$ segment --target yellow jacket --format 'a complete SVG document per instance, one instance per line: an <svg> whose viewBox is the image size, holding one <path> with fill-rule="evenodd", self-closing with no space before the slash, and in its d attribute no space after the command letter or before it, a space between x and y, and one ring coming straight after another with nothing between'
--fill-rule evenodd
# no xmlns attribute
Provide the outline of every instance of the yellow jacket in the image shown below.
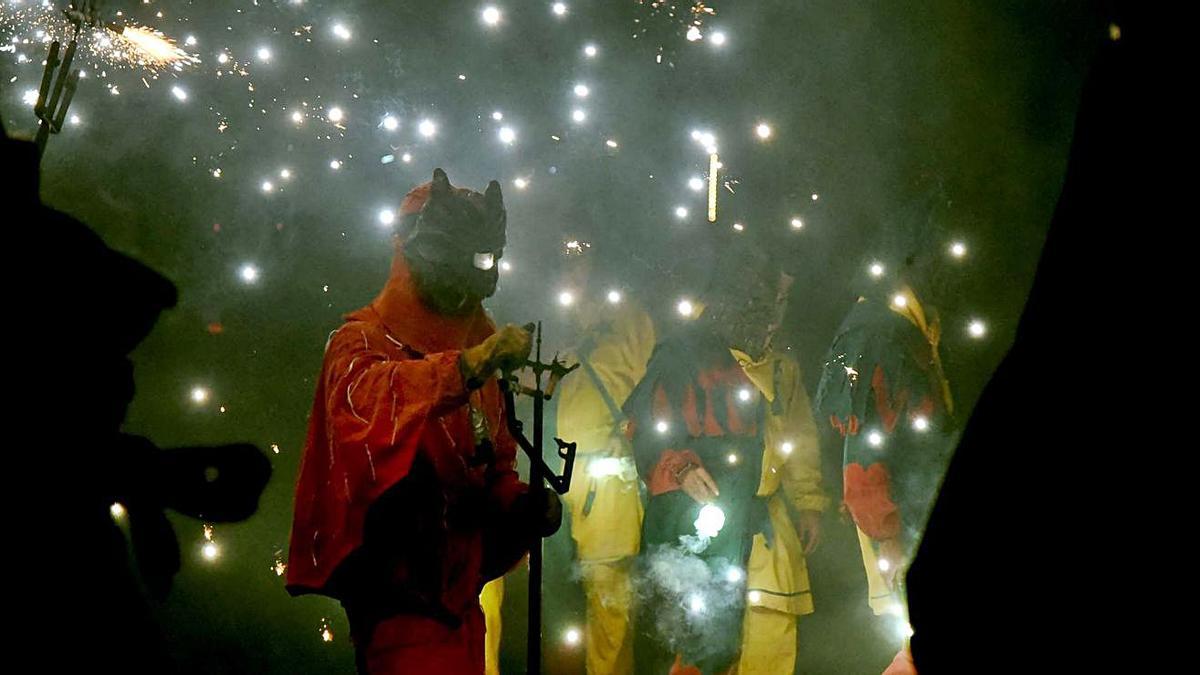
<svg viewBox="0 0 1200 675"><path fill-rule="evenodd" d="M831 501L822 490L818 434L808 395L803 386L799 365L789 356L772 353L757 362L739 350L730 350L748 377L767 400L768 407L761 477L757 496L769 497L768 510L776 541L769 548L763 534L755 534L747 569L748 605L763 607L792 614L807 614L814 611L803 548L787 508L787 501L797 510L824 511Z"/></svg>
<svg viewBox="0 0 1200 675"><path fill-rule="evenodd" d="M577 460L572 489L563 497L569 509L571 529L580 560L588 562L610 561L634 555L638 552L643 511L631 449L625 437L620 408L643 376L655 344L654 326L646 312L633 303L627 302L619 306L579 307L578 311L600 319L584 330L580 346L568 359L581 363L580 369L561 382L558 397L557 432L560 437L577 443Z"/></svg>

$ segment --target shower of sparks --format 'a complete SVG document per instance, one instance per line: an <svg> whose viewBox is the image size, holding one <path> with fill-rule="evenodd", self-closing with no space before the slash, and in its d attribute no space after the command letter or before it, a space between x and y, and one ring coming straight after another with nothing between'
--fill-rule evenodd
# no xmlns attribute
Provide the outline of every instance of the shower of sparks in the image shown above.
<svg viewBox="0 0 1200 675"><path fill-rule="evenodd" d="M124 62L132 66L136 65L151 71L156 71L171 68L178 70L184 67L198 64L201 60L196 56L190 55L178 46L173 39L156 30L141 26L125 26L112 42L112 62ZM116 33L108 28L108 33Z"/></svg>

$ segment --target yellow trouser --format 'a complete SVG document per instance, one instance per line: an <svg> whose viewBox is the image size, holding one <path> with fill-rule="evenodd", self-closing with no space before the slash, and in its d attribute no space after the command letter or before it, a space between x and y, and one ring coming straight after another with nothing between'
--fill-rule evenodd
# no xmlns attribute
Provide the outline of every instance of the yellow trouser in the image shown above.
<svg viewBox="0 0 1200 675"><path fill-rule="evenodd" d="M589 675L625 675L633 672L632 588L630 577L631 558L625 558L610 562L582 562L583 582L587 605L586 642L586 670Z"/></svg>
<svg viewBox="0 0 1200 675"><path fill-rule="evenodd" d="M480 593L480 604L485 620L485 669L486 675L499 675L499 656L501 640L501 610L504 594L504 580L502 576L486 584Z"/></svg>
<svg viewBox="0 0 1200 675"><path fill-rule="evenodd" d="M878 568L878 558L875 546L871 538L860 529L856 528L858 535L863 562L868 584L868 602L874 614L878 616L891 612L896 612L895 608L900 606L900 601L898 597L887 585Z"/></svg>
<svg viewBox="0 0 1200 675"><path fill-rule="evenodd" d="M778 611L759 606L748 606L744 616L741 653L736 668L732 671L738 675L790 675L794 672L797 656L797 615Z"/></svg>

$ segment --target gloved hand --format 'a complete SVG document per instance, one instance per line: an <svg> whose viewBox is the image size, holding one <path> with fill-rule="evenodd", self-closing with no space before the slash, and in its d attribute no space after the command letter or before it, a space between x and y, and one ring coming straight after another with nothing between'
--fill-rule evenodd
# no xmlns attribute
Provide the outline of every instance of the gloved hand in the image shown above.
<svg viewBox="0 0 1200 675"><path fill-rule="evenodd" d="M522 327L510 324L504 327L478 345L462 351L460 366L467 383L478 387L498 369L514 369L523 365L528 358L532 345L532 335Z"/></svg>

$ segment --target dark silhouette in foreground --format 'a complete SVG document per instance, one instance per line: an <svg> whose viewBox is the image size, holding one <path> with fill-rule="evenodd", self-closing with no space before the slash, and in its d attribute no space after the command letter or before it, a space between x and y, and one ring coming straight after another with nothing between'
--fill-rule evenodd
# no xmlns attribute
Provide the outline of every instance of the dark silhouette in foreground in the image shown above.
<svg viewBox="0 0 1200 675"><path fill-rule="evenodd" d="M120 431L134 393L133 365L128 355L148 334L161 312L176 304L176 289L171 282L136 260L112 250L82 222L40 204L38 155L33 143L12 140L4 132L0 153L10 230L28 267L21 272L28 281L19 285L22 323L9 350L10 386L18 407L11 419L30 436L17 448L9 436L10 478L10 525L16 525L11 541L21 543L6 556L16 565L14 617L20 617L15 646L39 661L38 672L172 672L155 619L154 605L165 598L180 567L179 543L164 511L168 508L208 522L240 521L252 516L271 473L270 462L258 448L248 444L162 450L146 439Z"/></svg>

